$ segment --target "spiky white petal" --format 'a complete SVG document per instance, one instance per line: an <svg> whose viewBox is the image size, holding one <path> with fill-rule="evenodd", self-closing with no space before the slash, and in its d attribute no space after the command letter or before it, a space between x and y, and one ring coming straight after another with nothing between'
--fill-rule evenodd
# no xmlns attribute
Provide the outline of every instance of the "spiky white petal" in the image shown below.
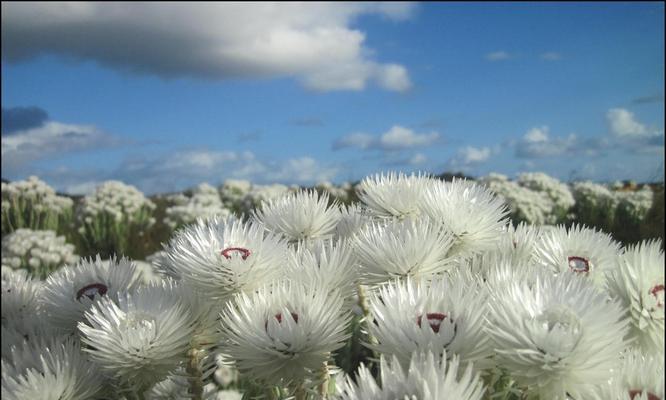
<svg viewBox="0 0 666 400"><path fill-rule="evenodd" d="M497 245L499 234L507 222L506 217L508 210L502 200L483 186L465 180L455 179L450 182L438 182L427 187L421 206L422 212L434 221L441 223L444 229L452 233L455 239L454 246L455 253L464 257L492 249Z"/></svg>
<svg viewBox="0 0 666 400"><path fill-rule="evenodd" d="M2 373L2 394L4 399L29 400L35 399L58 400L84 400L95 398L105 386L105 380L98 367L83 354L77 341L60 337L56 337L46 341L38 340L14 348L10 359L3 358Z"/></svg>
<svg viewBox="0 0 666 400"><path fill-rule="evenodd" d="M641 354L640 350L635 349L625 353L622 358L622 365L614 374L609 384L603 385L600 389L595 399L604 400L655 400L664 399L664 354L652 355Z"/></svg>
<svg viewBox="0 0 666 400"><path fill-rule="evenodd" d="M102 369L112 374L125 389L137 392L143 392L159 381L165 378L180 362L185 360L196 323L191 315L189 307L181 301L183 289L172 281L139 288L136 292L119 296L117 303L106 297L95 303L85 316L88 321L79 323L83 343L89 347L84 350L90 353L90 358L100 365Z"/></svg>
<svg viewBox="0 0 666 400"><path fill-rule="evenodd" d="M488 336L484 330L487 298L486 293L481 287L458 276L439 278L429 283L425 281L415 282L410 279L406 281L396 281L382 287L370 297L370 310L373 320L368 326L370 333L377 343L368 345L383 354L394 354L404 367L408 365L413 351L431 351L435 354L440 354L445 350L449 356L455 354L460 356L462 362L474 361L478 368L485 367L485 362L492 354Z"/></svg>
<svg viewBox="0 0 666 400"><path fill-rule="evenodd" d="M382 356L380 362L381 388L375 380L367 367L362 364L358 372L357 382L352 381L349 377L344 381L337 397L342 400L402 400L413 399L426 400L445 399L468 400L480 400L485 390L479 376L473 372L472 366L468 365L465 370L459 369L459 358L454 355L447 360L447 354L435 355L431 352L421 353L414 352L406 372L402 364L396 357Z"/></svg>
<svg viewBox="0 0 666 400"><path fill-rule="evenodd" d="M537 262L549 269L554 273L574 272L586 276L599 287L603 287L606 279L606 274L617 268L617 259L620 254L620 245L612 239L610 235L582 225L575 225L568 229L561 225L544 232L536 247Z"/></svg>
<svg viewBox="0 0 666 400"><path fill-rule="evenodd" d="M187 283L212 299L225 299L237 292L252 290L283 275L288 246L285 241L275 235L265 233L264 228L257 224L229 218L225 219L213 218L205 220L199 220L197 224L189 226L178 232L165 248L167 259L163 258L161 267L166 274Z"/></svg>
<svg viewBox="0 0 666 400"><path fill-rule="evenodd" d="M425 277L444 272L451 268L452 258L448 255L454 240L452 235L428 219L407 219L372 223L356 235L353 242L355 252L360 265L361 280L366 284L375 284L384 282L397 277Z"/></svg>
<svg viewBox="0 0 666 400"><path fill-rule="evenodd" d="M94 261L92 258L83 260L73 266L65 266L49 276L44 284L40 301L46 320L51 326L64 332L73 333L77 331L77 323L84 320L84 314L96 300L102 297L109 297L116 300L119 293L134 290L138 285L136 269L134 263L125 258L119 259L103 260L98 256Z"/></svg>
<svg viewBox="0 0 666 400"><path fill-rule="evenodd" d="M315 191L302 190L296 193L292 193L269 201L262 205L261 209L254 213L255 220L262 224L268 231L284 237L290 242L306 241L332 238L341 213L336 203L329 205L329 197L327 193L320 195Z"/></svg>
<svg viewBox="0 0 666 400"><path fill-rule="evenodd" d="M254 379L270 384L285 384L310 378L330 359L331 353L342 346L348 337L345 331L351 316L342 310L342 300L339 296L330 294L292 282L282 282L276 285L264 287L249 295L243 293L236 296L233 302L228 302L222 316L223 330L227 337L222 349L234 361L241 372Z"/></svg>
<svg viewBox="0 0 666 400"><path fill-rule="evenodd" d="M629 247L619 258L619 267L608 276L608 289L611 296L620 301L627 311L627 316L632 321L628 339L636 339L635 345L639 347L647 354L664 354L664 289L665 258L660 239L652 241L644 241L637 245Z"/></svg>
<svg viewBox="0 0 666 400"><path fill-rule="evenodd" d="M534 285L519 282L503 285L501 289L493 292L493 299L489 303L491 309L487 329L494 343L498 366L506 369L514 379L532 395L550 399L565 399L567 395L575 399L584 399L597 386L604 383L618 363L620 354L627 345L623 339L628 329L628 321L623 318L623 310L618 303L608 301L606 294L597 290L590 281L574 274L538 277Z"/></svg>

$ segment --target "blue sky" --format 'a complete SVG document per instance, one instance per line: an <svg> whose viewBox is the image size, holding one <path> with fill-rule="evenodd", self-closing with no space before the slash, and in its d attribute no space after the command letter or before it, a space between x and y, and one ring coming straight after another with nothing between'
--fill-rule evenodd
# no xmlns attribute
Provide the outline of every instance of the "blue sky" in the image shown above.
<svg viewBox="0 0 666 400"><path fill-rule="evenodd" d="M82 194L106 179L120 179L150 193L180 190L205 181L216 185L231 177L256 182L310 184L324 180L340 182L382 171L462 171L475 177L496 171L511 176L527 171L542 171L564 180L664 180L664 3L452 3L204 4L25 4L4 2L2 6L2 177L13 180L36 174L58 189Z"/></svg>

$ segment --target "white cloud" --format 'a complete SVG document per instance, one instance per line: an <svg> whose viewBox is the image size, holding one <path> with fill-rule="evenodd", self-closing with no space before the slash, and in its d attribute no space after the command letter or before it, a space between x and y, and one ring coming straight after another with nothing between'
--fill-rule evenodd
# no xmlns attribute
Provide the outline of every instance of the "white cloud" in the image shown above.
<svg viewBox="0 0 666 400"><path fill-rule="evenodd" d="M646 126L636 121L633 113L625 109L619 108L613 108L607 112L606 117L609 124L611 134L617 137L623 138L641 136L648 134Z"/></svg>
<svg viewBox="0 0 666 400"><path fill-rule="evenodd" d="M493 152L490 147L484 147L478 148L470 146L468 146L458 149L457 154L448 161L448 166L452 168L461 168L466 169L470 167L484 163L488 160Z"/></svg>
<svg viewBox="0 0 666 400"><path fill-rule="evenodd" d="M394 125L387 131L377 137L373 135L365 133L354 133L341 137L334 142L332 147L335 150L348 147L356 148L364 150L369 149L378 149L386 151L393 151L419 147L427 146L435 143L439 138L439 134L435 132L419 134L408 128L398 125Z"/></svg>
<svg viewBox="0 0 666 400"><path fill-rule="evenodd" d="M555 52L545 52L547 53L542 53L540 56L541 59L545 61L557 61L561 59L562 57L561 53Z"/></svg>
<svg viewBox="0 0 666 400"><path fill-rule="evenodd" d="M520 158L540 158L553 157L562 155L572 153L578 150L576 147L578 140L575 134L571 134L565 137L550 137L547 125L530 129L515 145L515 155Z"/></svg>
<svg viewBox="0 0 666 400"><path fill-rule="evenodd" d="M119 140L102 132L93 126L68 124L52 121L47 121L40 126L15 132L7 136L3 136L1 145L2 163L2 169L15 170L24 165L36 160L56 157L67 153L111 146L119 143Z"/></svg>
<svg viewBox="0 0 666 400"><path fill-rule="evenodd" d="M371 58L372 50L364 47L365 33L351 26L360 15L378 15L397 21L409 18L416 6L411 3L234 3L230 2L192 3L24 3L2 2L2 59L9 61L17 61L47 53L59 54L81 59L91 59L110 67L136 73L155 74L164 77L197 77L215 79L242 78L294 77L313 90L362 90L370 81L388 90L405 91L412 86L405 66L379 63Z"/></svg>
<svg viewBox="0 0 666 400"><path fill-rule="evenodd" d="M486 54L485 58L489 61L500 61L510 59L511 57L509 53L505 51L497 51Z"/></svg>
<svg viewBox="0 0 666 400"><path fill-rule="evenodd" d="M429 145L434 143L439 138L439 134L435 132L424 134L416 134L413 130L397 125L396 125L380 136L378 145L383 149L388 150L395 150Z"/></svg>

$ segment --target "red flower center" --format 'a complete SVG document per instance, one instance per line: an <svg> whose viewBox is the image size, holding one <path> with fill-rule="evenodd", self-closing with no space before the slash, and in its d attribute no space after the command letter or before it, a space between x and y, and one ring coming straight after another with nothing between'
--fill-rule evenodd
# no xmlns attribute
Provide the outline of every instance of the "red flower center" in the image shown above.
<svg viewBox="0 0 666 400"><path fill-rule="evenodd" d="M231 253L236 252L241 254L241 259L246 260L250 255L251 254L249 250L244 248L238 247L231 247L225 249L221 251L221 253L226 259L230 259L231 257Z"/></svg>
<svg viewBox="0 0 666 400"><path fill-rule="evenodd" d="M633 389L635 390L629 390L629 395L632 400L639 395L643 394L643 390L637 389ZM658 396L648 391L647 396L648 400L661 400Z"/></svg>
<svg viewBox="0 0 666 400"><path fill-rule="evenodd" d="M664 292L665 288L664 285L657 285L650 289L649 293L654 296L657 300L657 307L662 308L663 308L664 304L663 302L664 300Z"/></svg>
<svg viewBox="0 0 666 400"><path fill-rule="evenodd" d="M589 272L590 266L589 260L587 258L575 256L569 256L568 259L568 264L571 271L578 273L585 273Z"/></svg>
<svg viewBox="0 0 666 400"><path fill-rule="evenodd" d="M93 283L82 288L77 292L76 299L79 300L84 296L88 297L89 299L93 300L96 295L102 296L106 294L108 290L107 286L101 283Z"/></svg>
<svg viewBox="0 0 666 400"><path fill-rule="evenodd" d="M435 333L439 333L440 327L443 320L447 318L447 314L443 313L426 313L426 317L431 328ZM417 316L417 324L420 328L422 324L422 315Z"/></svg>
<svg viewBox="0 0 666 400"><path fill-rule="evenodd" d="M277 323L281 323L283 318L282 315L282 313L277 313L279 314L275 314L274 318L279 322ZM299 317L297 313L292 312L290 313L293 320L297 323L298 323ZM267 332L268 319L265 323L265 329Z"/></svg>

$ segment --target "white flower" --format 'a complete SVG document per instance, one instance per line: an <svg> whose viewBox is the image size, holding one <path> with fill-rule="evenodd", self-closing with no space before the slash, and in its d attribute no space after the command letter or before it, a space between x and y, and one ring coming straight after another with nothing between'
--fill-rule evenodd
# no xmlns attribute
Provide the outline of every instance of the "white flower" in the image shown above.
<svg viewBox="0 0 666 400"><path fill-rule="evenodd" d="M371 222L372 218L367 209L363 208L356 203L341 207L341 214L335 229L335 236L339 239L345 239L352 238L357 233Z"/></svg>
<svg viewBox="0 0 666 400"><path fill-rule="evenodd" d="M470 400L480 400L485 390L478 374L474 374L470 364L464 371L460 370L458 357L454 356L447 360L446 354L438 355L427 353L413 353L407 372L396 358L381 357L380 368L382 386L381 389L369 370L363 364L359 369L356 384L348 377L342 385L337 398L344 400L393 400L402 399L436 400L443 399Z"/></svg>
<svg viewBox="0 0 666 400"><path fill-rule="evenodd" d="M65 264L70 264L75 263L79 260L79 256L74 253L74 246L67 243L64 236L56 236L55 232L50 230L42 231L35 231L28 229L19 229L9 234L4 236L2 240L2 264L10 266L14 268L25 268L34 276L44 278L50 273Z"/></svg>
<svg viewBox="0 0 666 400"><path fill-rule="evenodd" d="M95 301L103 297L110 297L116 301L119 293L134 290L138 284L135 265L127 258L119 259L103 260L98 256L95 260L91 259L82 260L79 264L62 268L49 276L44 284L40 302L47 323L52 326L65 332L76 332L78 322L84 320L83 315Z"/></svg>
<svg viewBox="0 0 666 400"><path fill-rule="evenodd" d="M474 254L492 249L497 243L500 231L507 222L505 218L508 211L502 200L495 196L484 187L464 180L455 179L451 182L439 182L435 185L431 185L425 192L422 207L423 213L435 221L442 224L445 229L453 234L455 240L453 252L461 256L470 256Z"/></svg>
<svg viewBox="0 0 666 400"><path fill-rule="evenodd" d="M599 400L659 400L664 398L664 354L647 356L638 351L633 350L624 354L621 368L619 368L608 385L603 385L598 396Z"/></svg>
<svg viewBox="0 0 666 400"><path fill-rule="evenodd" d="M605 284L606 274L617 268L617 260L620 253L620 245L612 239L610 235L594 229L579 225L575 225L568 229L562 225L544 232L536 247L537 262L556 273L572 272L589 277L599 288Z"/></svg>
<svg viewBox="0 0 666 400"><path fill-rule="evenodd" d="M453 243L453 238L451 234L441 229L439 225L426 219L411 219L395 220L370 224L356 235L353 241L354 249L360 265L361 278L364 283L371 284L381 283L393 278L410 276L417 277L427 276L447 271L451 266L449 252Z"/></svg>
<svg viewBox="0 0 666 400"><path fill-rule="evenodd" d="M146 390L159 381L163 379L185 359L196 323L187 304L182 301L183 289L172 282L165 282L158 285L145 286L130 294L119 295L116 303L109 297L104 297L94 304L85 315L87 321L78 323L82 342L88 346L85 350L102 369L112 374L123 388L138 393Z"/></svg>
<svg viewBox="0 0 666 400"><path fill-rule="evenodd" d="M357 264L351 246L345 240L335 243L328 241L313 244L312 248L308 249L302 246L292 252L289 261L289 279L317 289L327 293L337 290L347 306L351 306L356 289L358 278Z"/></svg>
<svg viewBox="0 0 666 400"><path fill-rule="evenodd" d="M166 215L164 223L174 228L193 223L199 218L207 218L217 216L223 218L231 214L229 209L225 208L219 195L217 189L206 183L202 183L193 190L191 198L186 197L173 206L167 207L165 211Z"/></svg>
<svg viewBox="0 0 666 400"><path fill-rule="evenodd" d="M213 218L206 220L201 220L195 225L188 226L176 234L165 248L166 256L160 267L168 275L186 282L212 299L223 299L240 291L248 291L279 278L284 273L288 248L286 243L276 235L266 234L263 227L259 225L230 218L224 219Z"/></svg>
<svg viewBox="0 0 666 400"><path fill-rule="evenodd" d="M295 242L303 240L308 241L318 239L328 239L332 237L341 212L336 204L329 205L329 194L318 195L316 191L301 191L296 193L287 195L280 198L270 200L263 204L262 208L254 213L255 220L264 225L267 230L275 234L281 235L291 242Z"/></svg>
<svg viewBox="0 0 666 400"><path fill-rule="evenodd" d="M424 191L427 187L433 184L434 180L426 175L406 175L402 172L398 173L392 172L386 175L382 174L378 174L364 178L357 187L357 193L360 200L369 210L374 215L378 217L392 218L395 217L401 219L407 217L414 217L420 215L420 207Z"/></svg>
<svg viewBox="0 0 666 400"><path fill-rule="evenodd" d="M331 295L312 288L307 288L297 283L283 282L270 287L263 287L251 295L240 294L235 297L234 301L227 304L222 316L223 329L227 339L223 344L223 351L234 360L239 370L247 376L271 384L300 382L315 375L324 363L330 359L332 352L343 346L348 336L345 331L350 319L348 314L342 312L342 300L339 296Z"/></svg>
<svg viewBox="0 0 666 400"><path fill-rule="evenodd" d="M536 258L535 250L537 242L541 235L541 231L539 227L534 225L530 225L523 222L514 227L512 224L508 224L500 234L501 238L498 244L498 251L506 257L516 263L534 263Z"/></svg>
<svg viewBox="0 0 666 400"><path fill-rule="evenodd" d="M472 282L466 282L458 276L437 279L429 283L424 281L414 282L409 279L405 282L394 282L384 286L374 293L370 299L370 312L374 320L367 325L370 333L378 342L369 346L385 355L393 354L404 366L408 365L413 351L430 351L437 355L445 351L450 356L454 354L459 355L462 362L474 361L476 366L482 368L481 364L477 365L477 361L484 361L492 355L488 337L484 330L487 298L484 291Z"/></svg>
<svg viewBox="0 0 666 400"><path fill-rule="evenodd" d="M519 385L525 387L530 394L549 399L564 399L568 396L577 399L585 399L599 385L604 383L618 363L620 354L627 345L623 339L628 329L628 321L623 318L622 308L617 303L609 302L605 293L598 291L590 281L574 274L561 274L557 276L539 276L533 286L520 281L505 285L493 292L493 298L489 303L491 311L488 315L487 330L494 342L497 363L500 368L504 368Z"/></svg>
<svg viewBox="0 0 666 400"><path fill-rule="evenodd" d="M1 304L2 326L6 328L15 330L23 336L32 336L40 329L43 322L40 318L39 301L42 285L41 281L30 278L26 273L12 272L3 272L2 281ZM5 338L3 334L3 349L6 341L9 341L9 337Z"/></svg>
<svg viewBox="0 0 666 400"><path fill-rule="evenodd" d="M620 257L619 267L608 276L608 289L611 296L620 301L627 311L627 316L631 321L631 327L628 338L637 340L635 344L648 354L664 354L664 283L664 256L660 239L653 241L644 241L637 245L629 247Z"/></svg>
<svg viewBox="0 0 666 400"><path fill-rule="evenodd" d="M87 400L100 394L105 382L99 368L82 353L78 342L71 339L54 338L47 341L24 342L22 346L12 348L11 361L3 353L2 372L2 394L4 399L19 400L39 399L50 400Z"/></svg>

